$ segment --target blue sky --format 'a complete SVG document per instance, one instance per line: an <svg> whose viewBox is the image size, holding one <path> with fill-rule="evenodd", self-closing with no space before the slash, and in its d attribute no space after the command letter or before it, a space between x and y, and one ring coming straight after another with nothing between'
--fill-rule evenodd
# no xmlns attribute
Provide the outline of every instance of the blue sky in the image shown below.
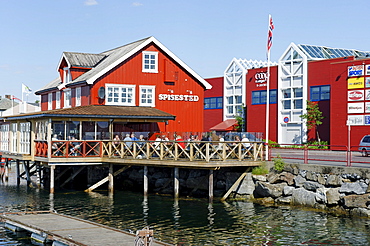
<svg viewBox="0 0 370 246"><path fill-rule="evenodd" d="M290 43L320 45L338 48L346 48L370 51L369 13L370 1L366 0L350 1L335 0L285 1L275 1L259 0L255 1L239 0L189 0L185 1L167 0L10 0L0 0L0 95L10 94L22 98L21 86L23 82L34 91L39 89L58 76L56 68L63 51L94 53L99 53L153 35L183 61L204 78L222 76L226 67L234 57L238 58L266 60L266 51L268 15L272 15L275 27L271 52L271 61L277 61ZM33 101L38 98L30 93L27 101Z"/></svg>

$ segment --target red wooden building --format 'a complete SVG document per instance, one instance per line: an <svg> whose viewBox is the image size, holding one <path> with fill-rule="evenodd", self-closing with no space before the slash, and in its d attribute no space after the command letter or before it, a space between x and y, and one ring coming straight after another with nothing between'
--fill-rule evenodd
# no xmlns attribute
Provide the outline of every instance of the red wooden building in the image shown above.
<svg viewBox="0 0 370 246"><path fill-rule="evenodd" d="M342 49L308 45L298 45L291 43L276 64L270 65L270 91L269 139L282 144L298 144L319 138L332 145L346 146L350 140L351 146L357 146L363 136L370 133L370 58L370 53L351 49ZM207 79L212 84L217 80L217 85L211 90L206 92L205 102L216 95L221 98L223 106L212 110L206 102L205 107L205 116L213 110L212 114L218 117L206 117L205 130L210 126L234 118L238 113L238 109L245 107L245 116L246 131L266 133L267 63L249 60L233 59L225 71L223 78ZM305 120L299 116L306 113L307 100L317 103L324 116L323 124L318 127L319 136L316 136L315 129L308 131ZM348 135L349 123L351 131Z"/></svg>
<svg viewBox="0 0 370 246"><path fill-rule="evenodd" d="M175 120L153 123L126 123L126 130L137 131L187 132L192 131L199 132L203 131L203 113L204 91L213 87L189 67L154 37L149 37L120 47L97 54L93 54L69 52L64 52L59 62L58 69L59 77L35 93L41 96L41 111L69 108L90 105L109 105L131 107L152 107L176 116Z"/></svg>

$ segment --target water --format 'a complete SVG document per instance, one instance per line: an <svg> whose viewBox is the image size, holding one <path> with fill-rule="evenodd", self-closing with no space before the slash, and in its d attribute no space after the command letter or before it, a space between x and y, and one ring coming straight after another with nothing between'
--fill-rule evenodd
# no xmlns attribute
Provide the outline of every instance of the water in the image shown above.
<svg viewBox="0 0 370 246"><path fill-rule="evenodd" d="M111 197L104 191L91 193L79 192L61 192L51 195L46 191L20 186L4 185L0 183L0 212L56 210L57 212L89 220L128 231L136 231L148 225L154 230L156 239L176 245L370 245L370 219L364 219L344 217L337 217L324 213L288 207L268 207L248 202L237 201L224 203L216 202L210 205L206 199L180 199L176 201L171 197L151 195L146 199L139 193L118 191ZM0 245L31 245L26 238L11 236L0 224Z"/></svg>

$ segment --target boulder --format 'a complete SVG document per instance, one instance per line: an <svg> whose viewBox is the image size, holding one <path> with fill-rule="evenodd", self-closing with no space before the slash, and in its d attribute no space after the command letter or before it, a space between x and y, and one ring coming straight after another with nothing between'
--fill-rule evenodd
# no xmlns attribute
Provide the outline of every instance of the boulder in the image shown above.
<svg viewBox="0 0 370 246"><path fill-rule="evenodd" d="M351 210L351 215L362 217L370 217L370 210L365 208L355 208Z"/></svg>
<svg viewBox="0 0 370 246"><path fill-rule="evenodd" d="M329 175L326 181L326 186L341 186L343 184L342 177L338 175Z"/></svg>
<svg viewBox="0 0 370 246"><path fill-rule="evenodd" d="M289 184L287 185L293 185L294 183L294 175L288 172L284 172L280 173L277 174L275 173L270 173L267 177L267 181L272 184L277 183L285 182Z"/></svg>
<svg viewBox="0 0 370 246"><path fill-rule="evenodd" d="M266 182L267 180L266 175L252 175L253 179L256 181L261 181Z"/></svg>
<svg viewBox="0 0 370 246"><path fill-rule="evenodd" d="M319 188L316 191L316 200L318 203L325 204L327 200L326 194L327 188L323 187Z"/></svg>
<svg viewBox="0 0 370 246"><path fill-rule="evenodd" d="M325 185L326 183L326 179L324 175L320 174L317 176L317 182L320 184Z"/></svg>
<svg viewBox="0 0 370 246"><path fill-rule="evenodd" d="M286 196L291 196L293 192L293 191L295 188L291 186L285 186L283 190L283 195Z"/></svg>
<svg viewBox="0 0 370 246"><path fill-rule="evenodd" d="M368 193L363 195L351 195L345 196L343 197L344 205L345 207L350 208L367 208L367 203L370 201Z"/></svg>
<svg viewBox="0 0 370 246"><path fill-rule="evenodd" d="M312 181L318 181L318 177L316 173L312 171L308 171L306 175L306 179Z"/></svg>
<svg viewBox="0 0 370 246"><path fill-rule="evenodd" d="M255 197L269 197L276 198L282 196L284 187L287 185L286 183L270 184L266 182L258 181L257 180L254 193Z"/></svg>
<svg viewBox="0 0 370 246"><path fill-rule="evenodd" d="M298 188L293 191L292 198L292 204L297 205L305 206L310 207L314 207L316 202L316 193L307 190L303 188Z"/></svg>
<svg viewBox="0 0 370 246"><path fill-rule="evenodd" d="M236 186L235 192L237 192L237 194L248 195L249 195L253 194L255 189L255 185L253 181L252 175L251 173L247 173L247 174L241 183L237 188Z"/></svg>
<svg viewBox="0 0 370 246"><path fill-rule="evenodd" d="M311 181L304 181L302 185L302 187L308 190L316 192L317 189L320 188L325 187L317 182Z"/></svg>
<svg viewBox="0 0 370 246"><path fill-rule="evenodd" d="M347 182L342 184L339 190L339 192L349 194L356 194L360 195L361 194L365 194L369 186L362 182L357 182L349 183Z"/></svg>
<svg viewBox="0 0 370 246"><path fill-rule="evenodd" d="M338 204L339 200L340 202L340 197L339 188L329 188L328 190L327 188L326 195L326 199L327 199L326 203L329 205L334 205Z"/></svg>
<svg viewBox="0 0 370 246"><path fill-rule="evenodd" d="M284 197L278 197L275 201L276 203L283 204L291 204L292 200L292 196L288 196Z"/></svg>
<svg viewBox="0 0 370 246"><path fill-rule="evenodd" d="M296 187L301 187L303 186L303 182L304 182L307 180L304 178L300 175L299 175L294 178L294 182Z"/></svg>

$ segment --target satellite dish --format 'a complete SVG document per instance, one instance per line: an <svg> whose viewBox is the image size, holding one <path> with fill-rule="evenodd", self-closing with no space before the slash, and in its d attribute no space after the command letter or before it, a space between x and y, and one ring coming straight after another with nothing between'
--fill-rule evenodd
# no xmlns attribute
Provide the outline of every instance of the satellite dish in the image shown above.
<svg viewBox="0 0 370 246"><path fill-rule="evenodd" d="M104 99L105 97L105 88L104 87L100 87L98 91L98 96L100 99Z"/></svg>

